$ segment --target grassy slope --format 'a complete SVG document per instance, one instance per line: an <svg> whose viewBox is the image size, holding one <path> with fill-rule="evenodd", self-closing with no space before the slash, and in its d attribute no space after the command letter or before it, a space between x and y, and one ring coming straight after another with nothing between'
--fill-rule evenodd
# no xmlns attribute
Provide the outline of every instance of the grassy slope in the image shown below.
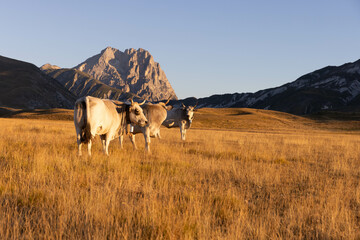
<svg viewBox="0 0 360 240"><path fill-rule="evenodd" d="M341 113L324 113L320 115L313 115L304 117L276 111L255 109L243 108L231 108L223 109L203 108L196 111L193 127L195 128L224 129L229 129L243 131L304 131L317 129L322 130L345 131L354 131L359 130L359 126L360 116L352 114L343 116Z"/></svg>
<svg viewBox="0 0 360 240"><path fill-rule="evenodd" d="M116 139L110 145L110 158L102 154L99 138L95 138L92 158L77 158L74 126L70 120L48 120L72 118L72 111L51 110L53 114L21 113L17 117L38 118L42 119L0 119L0 170L0 238L5 239L19 239L23 238L48 239L58 238L77 239L91 238L96 239L270 239L294 239L313 238L355 239L360 237L360 197L359 152L360 136L352 130L352 121L343 123L348 124L347 131L339 131L339 123L325 123L276 112L247 109L202 109L197 112L194 128L188 131L186 143L181 141L178 129L162 129L162 140L152 139L152 155L146 155L143 150L144 142L143 137L137 136L139 151L133 152L130 142L126 139L124 149L120 150ZM208 128L219 128L215 132ZM239 131L227 131L235 128Z"/></svg>

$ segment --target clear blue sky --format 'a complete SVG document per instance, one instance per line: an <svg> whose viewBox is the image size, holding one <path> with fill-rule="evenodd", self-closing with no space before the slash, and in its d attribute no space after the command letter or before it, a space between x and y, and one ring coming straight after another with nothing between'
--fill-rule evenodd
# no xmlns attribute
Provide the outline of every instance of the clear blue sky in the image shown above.
<svg viewBox="0 0 360 240"><path fill-rule="evenodd" d="M360 59L360 0L281 0L195 1L158 1L154 0L98 1L63 0L61 1L16 1L2 1L0 8L0 55L33 63L38 66L48 62L63 67L73 67L109 46L123 51L128 48L144 48L150 52L163 69L179 98L208 96L215 94L242 92L253 92L266 88L275 87L294 80L304 74L329 65L338 65Z"/></svg>

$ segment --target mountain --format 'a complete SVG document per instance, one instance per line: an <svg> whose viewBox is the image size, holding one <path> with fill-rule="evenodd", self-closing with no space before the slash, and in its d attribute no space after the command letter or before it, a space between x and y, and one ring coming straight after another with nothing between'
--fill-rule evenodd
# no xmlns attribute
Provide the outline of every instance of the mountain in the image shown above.
<svg viewBox="0 0 360 240"><path fill-rule="evenodd" d="M0 56L0 106L2 107L34 109L37 108L73 108L76 97L58 82L52 78L43 73L39 68L32 64Z"/></svg>
<svg viewBox="0 0 360 240"><path fill-rule="evenodd" d="M48 75L55 79L64 86L75 95L79 98L80 97L89 95L100 98L106 98L116 100L123 101L131 97L138 97L134 94L130 93L126 93L119 89L111 87L93 78L89 75L85 73L75 69L62 69L58 67L48 64L44 64L40 69Z"/></svg>
<svg viewBox="0 0 360 240"><path fill-rule="evenodd" d="M300 115L312 113L325 110L341 110L356 111L360 110L360 60L352 63L348 63L340 66L329 66L302 76L293 82L288 83L278 87L263 90L253 93L239 93L219 95L215 95L197 100L200 107L214 107L218 108L227 107L242 107L275 110ZM182 100L186 104L193 104L197 101L192 98Z"/></svg>
<svg viewBox="0 0 360 240"><path fill-rule="evenodd" d="M154 59L148 51L140 48L136 50L132 48L128 49L122 52L114 48L108 47L100 52L101 53L89 58L85 61L74 68L88 74L92 77L111 87L117 88L125 92L130 92L150 101L156 101L168 99L171 95L173 99L177 99L176 95L159 63L155 62Z"/></svg>

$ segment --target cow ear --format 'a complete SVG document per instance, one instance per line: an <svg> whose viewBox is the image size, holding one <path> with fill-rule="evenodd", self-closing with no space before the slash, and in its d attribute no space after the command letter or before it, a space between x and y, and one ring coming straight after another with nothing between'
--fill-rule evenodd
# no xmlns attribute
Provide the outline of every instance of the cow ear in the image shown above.
<svg viewBox="0 0 360 240"><path fill-rule="evenodd" d="M165 107L167 111L169 111L173 109L173 106L170 105Z"/></svg>

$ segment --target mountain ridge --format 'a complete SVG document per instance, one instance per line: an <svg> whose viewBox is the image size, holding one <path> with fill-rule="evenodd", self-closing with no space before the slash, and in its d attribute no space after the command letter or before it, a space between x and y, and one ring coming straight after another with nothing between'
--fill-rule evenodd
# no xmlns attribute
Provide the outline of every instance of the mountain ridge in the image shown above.
<svg viewBox="0 0 360 240"><path fill-rule="evenodd" d="M325 111L360 111L360 60L337 66L327 66L301 76L294 81L276 87L265 89L252 93L239 93L219 94L197 99L193 97L180 100L172 100L169 104L178 105L182 103L193 105L198 101L198 107L225 108L246 108L267 109L301 115ZM86 73L75 69L62 69L55 65L45 64L40 69L30 63L0 56L0 107L25 108L72 108L76 97L91 95L102 98L108 98L122 101L130 97L140 97L133 93L109 86ZM107 66L108 61L113 63L111 69L124 65L113 57L119 54L135 56L133 60L125 59L124 62L131 65L131 62L138 61L150 62L156 65L149 53L145 50L128 49L123 53L113 48L105 48L101 54L101 61ZM144 73L150 68L146 67L141 69L140 65L134 63L132 69L136 72ZM137 53L143 54L142 60L138 59ZM94 61L99 62L99 56L94 55ZM122 73L129 76L127 67ZM86 65L79 64L83 69ZM154 70L150 69L147 76ZM104 74L109 76L109 71ZM155 102L160 100L149 100ZM135 78L135 82L140 80Z"/></svg>
<svg viewBox="0 0 360 240"><path fill-rule="evenodd" d="M196 99L190 97L181 101L187 104L193 104L197 100L199 107L206 107L219 108L224 107L237 108L241 107L248 108L266 109L280 111L300 115L307 114L324 110L339 110L343 109L352 110L360 110L360 60L355 61L338 66L328 66L304 75L292 82L289 82L280 86L257 91L254 93L242 93L216 94L208 97Z"/></svg>

